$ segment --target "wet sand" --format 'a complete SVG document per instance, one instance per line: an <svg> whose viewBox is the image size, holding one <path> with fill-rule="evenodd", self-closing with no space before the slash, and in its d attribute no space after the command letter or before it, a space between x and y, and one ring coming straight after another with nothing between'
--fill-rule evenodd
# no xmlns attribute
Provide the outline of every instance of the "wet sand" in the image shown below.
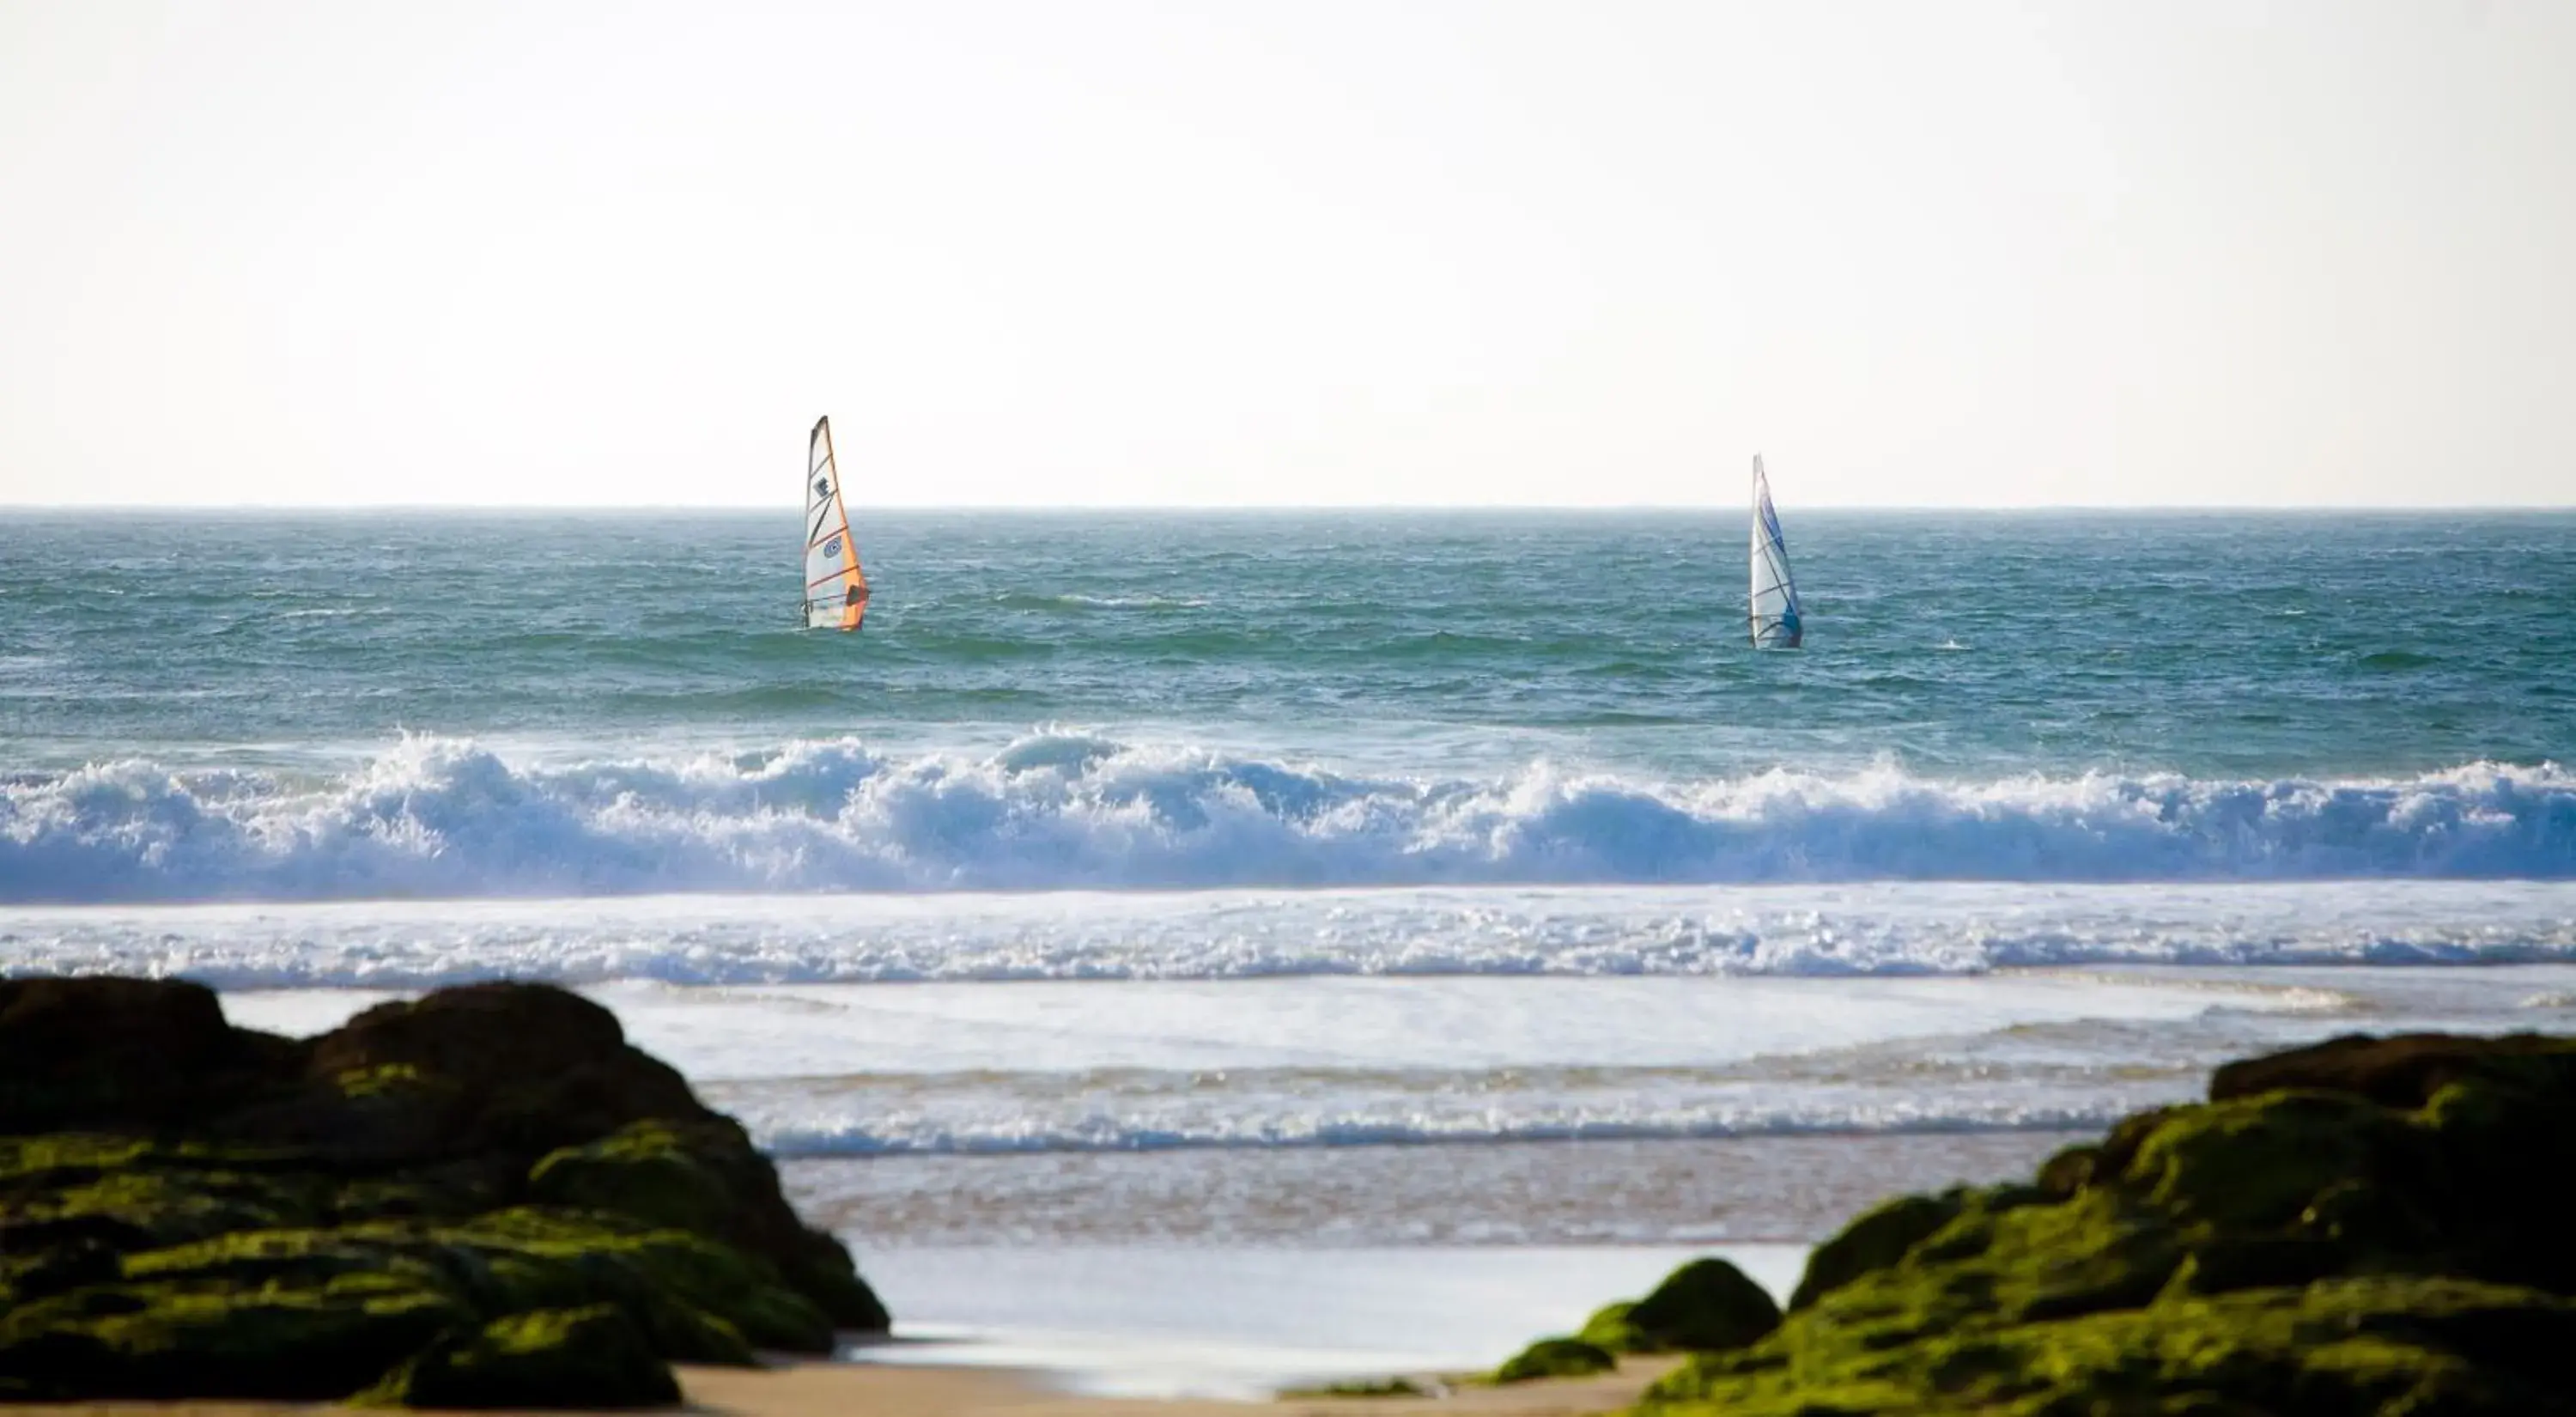
<svg viewBox="0 0 2576 1417"><path fill-rule="evenodd" d="M1672 1365L1663 1360L1631 1363L1612 1375L1504 1386L1459 1387L1443 1397L1405 1398L1284 1397L1266 1401L1083 1396L1050 1388L1033 1375L1005 1370L840 1364L803 1364L771 1370L683 1369L682 1380L693 1405L706 1410L760 1417L968 1417L1006 1412L1015 1417L1245 1417L1249 1414L1383 1414L1388 1417L1454 1412L1509 1417L1546 1417L1607 1411L1632 1403L1645 1385Z"/></svg>
<svg viewBox="0 0 2576 1417"><path fill-rule="evenodd" d="M1261 1417L1416 1417L1436 1413L1484 1414L1488 1417L1567 1417L1607 1411L1630 1404L1646 1384L1670 1367L1670 1360L1631 1361L1614 1374L1498 1387L1461 1387L1442 1397L1406 1398L1285 1397L1263 1401L1082 1396L1051 1387L1032 1374L1003 1369L802 1362L761 1369L677 1366L689 1411L743 1417L1066 1417ZM248 1417L347 1411L337 1405L189 1401L168 1403L117 1402L15 1405L10 1411L30 1417L98 1417L119 1412L164 1417ZM564 1417L560 1411L527 1417Z"/></svg>

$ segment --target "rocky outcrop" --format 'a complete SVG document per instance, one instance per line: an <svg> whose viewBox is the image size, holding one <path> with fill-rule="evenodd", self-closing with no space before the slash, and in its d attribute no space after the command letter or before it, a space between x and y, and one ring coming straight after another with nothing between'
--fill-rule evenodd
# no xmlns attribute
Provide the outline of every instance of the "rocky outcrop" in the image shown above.
<svg viewBox="0 0 2576 1417"><path fill-rule="evenodd" d="M538 1311L495 1320L477 1329L450 1329L356 1401L360 1405L391 1405L449 1409L483 1409L532 1406L600 1409L670 1406L680 1401L679 1387L657 1357L648 1337L616 1305L602 1304L579 1309Z"/></svg>
<svg viewBox="0 0 2576 1417"><path fill-rule="evenodd" d="M1548 1378L1583 1376L1612 1369L1616 1364L1615 1354L1582 1339L1557 1337L1538 1340L1500 1366L1493 1375L1494 1383L1509 1384Z"/></svg>
<svg viewBox="0 0 2576 1417"><path fill-rule="evenodd" d="M1865 1215L1817 1251L1782 1323L1759 1342L1694 1357L1650 1390L1641 1411L1683 1414L1890 1413L2529 1414L2576 1413L2566 1359L2576 1343L2576 1219L2566 1204L2566 1180L2576 1169L2576 1039L2415 1037L2346 1039L2220 1069L2207 1103L2142 1113L2044 1165L2034 1182L1902 1199Z"/></svg>
<svg viewBox="0 0 2576 1417"><path fill-rule="evenodd" d="M1710 1257L1691 1261L1678 1268L1642 1300L1612 1304L1596 1312L1579 1332L1579 1338L1615 1353L1652 1353L1729 1350L1757 1341L1779 1325L1782 1311L1767 1292L1727 1260Z"/></svg>
<svg viewBox="0 0 2576 1417"><path fill-rule="evenodd" d="M137 1130L184 1126L295 1071L301 1050L291 1041L229 1028L211 990L168 981L110 978L0 980L0 1136L70 1129Z"/></svg>
<svg viewBox="0 0 2576 1417"><path fill-rule="evenodd" d="M1759 1341L1779 1325L1782 1313L1770 1295L1729 1261L1710 1257L1692 1260L1676 1270L1641 1300L1614 1303L1595 1312L1576 1336L1541 1338L1496 1370L1498 1383L1590 1372L1614 1366L1616 1355L1724 1351Z"/></svg>
<svg viewBox="0 0 2576 1417"><path fill-rule="evenodd" d="M741 1127L699 1103L678 1073L628 1045L612 1013L545 985L483 984L378 1007L317 1040L291 1040L230 1028L210 992L189 983L116 979L0 980L0 1399L239 1397L366 1400L446 1406L615 1406L675 1401L667 1361L749 1363L756 1348L829 1352L837 1330L884 1330L888 1317L838 1242L801 1224Z"/></svg>

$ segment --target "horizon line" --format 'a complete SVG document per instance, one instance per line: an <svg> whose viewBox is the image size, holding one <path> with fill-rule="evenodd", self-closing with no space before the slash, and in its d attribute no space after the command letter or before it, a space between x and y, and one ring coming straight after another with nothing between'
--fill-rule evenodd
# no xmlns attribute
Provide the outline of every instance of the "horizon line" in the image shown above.
<svg viewBox="0 0 2576 1417"><path fill-rule="evenodd" d="M0 516L34 513L403 514L582 514L596 516L679 513L794 513L795 503L631 503L605 508L592 502L528 503L0 502ZM1064 514L1069 513L1549 513L1598 514L1744 511L1734 502L1636 503L1604 504L1520 503L1474 504L1428 503L1258 503L860 504L868 511L894 513ZM1842 503L1792 504L1792 512L1946 513L2341 513L2350 514L2576 512L2576 501L2560 503L2032 503L2028 504Z"/></svg>

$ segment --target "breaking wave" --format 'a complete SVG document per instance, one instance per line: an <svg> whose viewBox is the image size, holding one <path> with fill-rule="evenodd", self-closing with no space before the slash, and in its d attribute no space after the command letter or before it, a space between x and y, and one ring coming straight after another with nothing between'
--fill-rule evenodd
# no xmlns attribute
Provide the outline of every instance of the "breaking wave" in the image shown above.
<svg viewBox="0 0 2576 1417"><path fill-rule="evenodd" d="M1058 1129L1036 1124L960 1129L852 1126L830 1130L785 1130L755 1133L761 1147L780 1160L908 1155L965 1155L1362 1147L1624 1140L1690 1140L1761 1136L1880 1134L1941 1134L2099 1129L2123 1115L2115 1105L1985 1110L1955 1117L1888 1110L1889 1114L1684 1114L1649 1116L1563 1114L1508 1120L1451 1118L1396 1120L1364 1115L1271 1119L1181 1127L1096 1119Z"/></svg>
<svg viewBox="0 0 2576 1417"><path fill-rule="evenodd" d="M1824 1054L1860 1074L1825 1078L1796 1061L1756 1059L1730 1067L1560 1067L1407 1071L1238 1068L1172 1071L1121 1069L1033 1074L1005 1072L844 1079L796 1078L716 1085L717 1100L780 1158L1367 1147L1827 1134L2043 1131L2098 1127L2137 1107L2185 1099L2199 1088L2204 1068L2108 1070L2030 1066L2007 1088L1956 1065L1878 1076L1867 1071L1873 1049Z"/></svg>
<svg viewBox="0 0 2576 1417"><path fill-rule="evenodd" d="M2243 781L2101 774L1957 782L1880 769L1837 775L1776 771L1732 778L1657 780L1532 764L1495 778L1370 776L1201 748L1141 745L1058 731L1026 736L998 752L882 754L851 738L747 755L517 762L467 740L408 737L352 774L326 780L130 760L0 778L0 902L37 903L577 896L680 892L822 892L1530 884L1682 884L1969 880L2034 882L2287 881L2347 878L2576 879L2576 777L2558 767L2476 764L2405 779Z"/></svg>

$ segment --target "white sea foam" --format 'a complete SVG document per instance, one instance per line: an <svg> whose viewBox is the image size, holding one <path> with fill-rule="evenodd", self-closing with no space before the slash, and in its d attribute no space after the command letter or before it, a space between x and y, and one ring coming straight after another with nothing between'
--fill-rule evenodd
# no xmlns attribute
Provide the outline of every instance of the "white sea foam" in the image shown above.
<svg viewBox="0 0 2576 1417"><path fill-rule="evenodd" d="M759 1130L761 1147L779 1158L911 1155L1007 1155L1142 1151L1637 1140L1673 1140L1795 1135L1918 1134L2099 1129L2134 1109L2126 1104L2077 1103L2058 1107L1995 1107L1957 1116L1922 1107L1770 1114L1722 1109L1649 1113L1639 1109L1558 1109L1527 1117L1391 1116L1366 1113L1212 1119L1197 1128L1118 1118L1085 1118L1057 1127L1030 1116L950 1127L905 1117L826 1130L791 1127ZM2190 1089L2182 1088L2154 1102L2184 1101Z"/></svg>
<svg viewBox="0 0 2576 1417"><path fill-rule="evenodd" d="M1154 595L1097 595L1078 593L1042 595L1015 592L996 597L1005 607L1021 609L1110 610L1190 610L1206 608L1210 602L1203 598Z"/></svg>
<svg viewBox="0 0 2576 1417"><path fill-rule="evenodd" d="M1003 1072L718 1084L710 1098L749 1127L764 1148L781 1157L1009 1154L1320 1148L1840 1134L1924 1134L2096 1128L2140 1107L2185 1100L2199 1091L2205 1072L2195 1068L2066 1069L2074 1077L2023 1076L2003 1085L1961 1067L1908 1068L1872 1049L1824 1054L1848 1071L1749 1064L1714 1069L1586 1067L1396 1073L1359 1069L1125 1070L1029 1074Z"/></svg>
<svg viewBox="0 0 2576 1417"><path fill-rule="evenodd" d="M2311 1035L2332 1025L2306 1009L2304 992L2239 983L2221 990L2163 977L2018 975L1816 982L1773 978L1496 978L1233 981L680 988L626 982L592 988L640 1046L672 1062L782 1157L1340 1148L1395 1145L1852 1133L1947 1133L2080 1127L2196 1091L2208 1065L2251 1039ZM368 991L322 990L225 996L236 1022L291 1032L314 1032L383 997Z"/></svg>
<svg viewBox="0 0 2576 1417"><path fill-rule="evenodd" d="M1575 883L1709 883L1890 880L2159 881L2576 877L2576 777L2556 767L2473 765L2407 779L2238 781L2105 774L1950 782L1883 770L1668 781L1561 770L1541 761L1493 778L1365 776L1217 751L1047 732L987 754L874 752L857 740L795 743L777 751L729 757L515 761L468 741L411 737L349 775L318 781L134 760L18 775L0 785L0 901L311 900L383 897L575 896L677 891L913 891Z"/></svg>
<svg viewBox="0 0 2576 1417"><path fill-rule="evenodd" d="M2491 964L2576 959L2576 882L2367 882L2074 885L1881 883L1748 887L1443 887L1402 889L797 895L0 907L0 973L113 972L192 977L226 988L418 988L502 976L584 983L634 978L678 985L1233 979L1318 976L1882 976L1979 974L2002 968L2095 965Z"/></svg>
<svg viewBox="0 0 2576 1417"><path fill-rule="evenodd" d="M1265 1149L1815 1134L2047 1130L2100 1125L2130 1110L2193 1095L2211 1064L2253 1039L2311 1036L2330 1026L2295 992L2241 984L2222 992L2160 977L2016 976L1816 982L1784 979L1302 979L1249 988L1227 982L928 986L900 990L837 986L723 992L618 986L601 991L638 1038L678 1058L773 1151L786 1156Z"/></svg>

